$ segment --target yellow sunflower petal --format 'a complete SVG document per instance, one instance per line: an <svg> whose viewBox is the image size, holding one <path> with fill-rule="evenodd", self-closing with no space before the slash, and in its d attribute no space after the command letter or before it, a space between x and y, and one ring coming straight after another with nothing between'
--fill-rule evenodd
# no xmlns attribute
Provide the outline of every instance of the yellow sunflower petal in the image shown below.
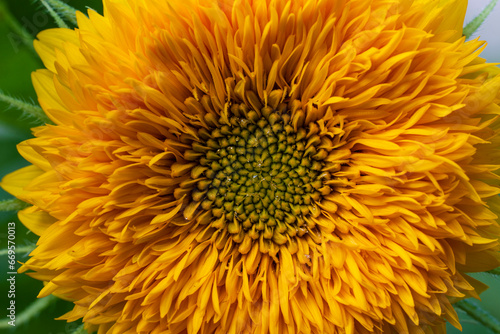
<svg viewBox="0 0 500 334"><path fill-rule="evenodd" d="M37 39L34 41L34 45L35 49L39 55L43 62L46 68L55 73L56 69L54 65L56 60L56 50L62 49L64 43L70 43L78 45L78 38L77 33L73 30L67 29L56 28L44 30L37 35Z"/></svg>
<svg viewBox="0 0 500 334"><path fill-rule="evenodd" d="M440 0L440 6L443 6L442 15L443 19L436 31L437 33L450 30L455 32L450 39L452 41L462 38L462 34L465 16L467 8L468 2L467 0Z"/></svg>
<svg viewBox="0 0 500 334"><path fill-rule="evenodd" d="M62 103L61 99L57 94L54 84L54 74L47 70L38 70L32 74L33 85L38 96L39 102L44 111L54 123L60 123L71 124L73 118L71 114Z"/></svg>
<svg viewBox="0 0 500 334"><path fill-rule="evenodd" d="M21 270L46 283L39 296L51 294L73 300L74 309L61 318L72 321L82 319L88 328L103 333L360 333L445 333L444 321L461 328L452 303L465 297L477 297L486 287L465 274L499 266L499 178L500 79L498 68L478 57L485 44L478 40L467 41L460 35L467 1L453 0L246 1L182 0L119 1L104 0L104 15L77 13L78 28L73 31L61 29L43 31L35 44L47 69L35 72L32 78L40 104L55 124L33 129L34 137L19 146L20 153L33 165L3 178L3 188L34 206L19 212L23 223L40 236L37 246Z"/></svg>
<svg viewBox="0 0 500 334"><path fill-rule="evenodd" d="M18 213L20 221L30 230L36 234L36 235L41 236L49 226L53 224L57 220L50 216L47 212L40 210L33 206L23 210Z"/></svg>
<svg viewBox="0 0 500 334"><path fill-rule="evenodd" d="M20 169L16 171L5 176L2 180L1 185L4 190L17 197L21 199L25 199L30 197L29 191L24 188L29 185L34 179L45 172L38 167L32 165Z"/></svg>

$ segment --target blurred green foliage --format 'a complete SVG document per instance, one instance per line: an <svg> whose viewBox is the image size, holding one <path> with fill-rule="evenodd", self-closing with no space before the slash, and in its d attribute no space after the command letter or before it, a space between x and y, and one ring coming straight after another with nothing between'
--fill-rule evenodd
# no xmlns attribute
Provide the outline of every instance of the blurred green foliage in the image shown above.
<svg viewBox="0 0 500 334"><path fill-rule="evenodd" d="M9 27L5 18L0 14L0 91L12 96L32 102L37 101L35 92L31 84L31 72L44 66L32 49L24 44L19 35ZM21 112L12 108L0 101L0 177L28 164L17 152L16 147L17 143L31 137L31 128L37 125L33 119L22 117ZM57 334L69 334L75 331L80 324L54 320L58 317L71 310L72 304L63 300L58 300L51 304L36 317L26 324L16 323L16 327L5 330L0 329L0 333L11 333L26 334L30 333ZM11 14L34 38L39 31L57 26L39 1L25 0L0 0L0 5L7 6ZM23 274L16 277L16 317L34 301L43 284ZM18 221L16 213L6 213L0 212L0 249L6 249L7 222L16 222L16 244L17 248L27 245L34 245L38 237L30 232ZM1 279L0 283L1 305L0 319L6 319L7 294L9 287L6 280L7 266L7 259L4 254L0 259ZM97 0L69 0L68 4L84 12L87 6L102 13L102 2ZM17 254L17 260L23 263L27 258L27 254ZM12 198L9 194L0 189L0 199Z"/></svg>
<svg viewBox="0 0 500 334"><path fill-rule="evenodd" d="M20 97L28 101L36 101L36 95L31 84L30 76L33 71L44 66L31 48L23 44L19 35L12 31L7 24L5 18L0 16L0 90L14 97ZM0 101L0 177L28 164L17 153L16 144L23 140L31 137L30 128L36 125L32 119L21 117L21 113ZM62 300L57 300L27 324L18 324L5 333L27 333L62 334L73 333L80 324L53 320L71 309L73 304ZM33 36L43 29L55 27L53 20L43 8L41 2L29 0L0 0L0 4L6 5L15 19ZM37 236L27 230L18 220L15 213L0 213L0 249L6 249L7 222L16 222L16 243L17 247L36 244ZM41 282L32 279L26 275L17 275L16 284L16 311L18 315L35 300L38 293L42 286ZM482 295L482 306L500 319L500 309L497 304L500 296L500 279L486 274L479 274L474 276L488 284L492 287ZM464 328L463 332L476 334L487 333L489 331L460 311L458 311ZM102 3L98 0L69 0L68 4L84 12L87 6L102 13ZM7 270L6 256L1 256L0 261L1 278L0 287L1 301L6 300L8 285L5 277ZM1 304L0 320L6 318L5 304ZM0 189L0 200L12 197ZM26 259L27 255L17 254L17 260L22 262ZM449 334L461 333L449 325Z"/></svg>

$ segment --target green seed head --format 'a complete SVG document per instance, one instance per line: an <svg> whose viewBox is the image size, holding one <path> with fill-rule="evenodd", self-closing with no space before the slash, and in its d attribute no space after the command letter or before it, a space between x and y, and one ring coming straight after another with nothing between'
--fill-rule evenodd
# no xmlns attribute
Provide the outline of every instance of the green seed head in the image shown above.
<svg viewBox="0 0 500 334"><path fill-rule="evenodd" d="M210 212L214 218L212 226L218 229L225 228L233 237L233 241L240 242L247 236L255 240L259 239L280 245L286 243L289 238L306 232L305 218L318 212L315 202L320 201L322 196L323 179L329 178L322 170L327 153L315 146L322 142L317 135L307 137L307 129L294 130L289 115L263 110L261 116L254 111L246 112L246 117L233 116L229 121L230 125L224 125L208 131L211 137L203 142L193 142L191 156L195 156L194 152L202 154L196 159L200 165L193 169L194 176L202 176L191 193L191 201L200 202L199 208ZM200 132L200 138L205 137Z"/></svg>

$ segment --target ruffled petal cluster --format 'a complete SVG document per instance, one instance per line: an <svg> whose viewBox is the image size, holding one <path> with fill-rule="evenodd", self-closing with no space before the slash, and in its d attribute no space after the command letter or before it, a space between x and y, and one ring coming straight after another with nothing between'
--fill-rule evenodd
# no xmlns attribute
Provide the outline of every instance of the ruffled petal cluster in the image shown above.
<svg viewBox="0 0 500 334"><path fill-rule="evenodd" d="M19 212L19 219L39 237L38 245L20 271L46 283L39 297L51 294L74 302L74 309L61 318L71 321L82 319L87 329L101 334L144 333L349 333L446 333L445 321L461 328L452 302L481 293L486 287L465 273L490 270L500 265L498 224L500 148L500 70L478 57L485 43L461 37L466 0L235 0L104 0L104 13L78 13L78 29L52 29L41 32L34 46L47 67L32 74L40 105L53 123L33 129L34 137L18 145L19 153L32 164L5 177L1 187L32 206Z"/></svg>

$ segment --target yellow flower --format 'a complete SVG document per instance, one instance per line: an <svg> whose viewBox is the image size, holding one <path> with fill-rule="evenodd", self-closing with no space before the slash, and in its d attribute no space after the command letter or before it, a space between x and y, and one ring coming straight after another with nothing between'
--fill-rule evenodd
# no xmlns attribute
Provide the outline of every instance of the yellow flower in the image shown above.
<svg viewBox="0 0 500 334"><path fill-rule="evenodd" d="M39 297L51 294L73 301L75 308L61 319L83 319L89 332L113 333L445 333L445 320L460 328L452 303L466 297L476 297L486 287L465 273L494 269L499 263L498 187L500 90L499 70L478 57L484 42L464 40L461 29L467 1L391 0L237 0L104 0L104 15L78 13L78 29L50 29L39 34L35 46L46 68L32 75L41 106L54 124L33 129L34 137L18 145L20 154L33 164L3 178L2 188L32 205L18 214L22 222L41 238L31 257L20 270L46 283Z"/></svg>

